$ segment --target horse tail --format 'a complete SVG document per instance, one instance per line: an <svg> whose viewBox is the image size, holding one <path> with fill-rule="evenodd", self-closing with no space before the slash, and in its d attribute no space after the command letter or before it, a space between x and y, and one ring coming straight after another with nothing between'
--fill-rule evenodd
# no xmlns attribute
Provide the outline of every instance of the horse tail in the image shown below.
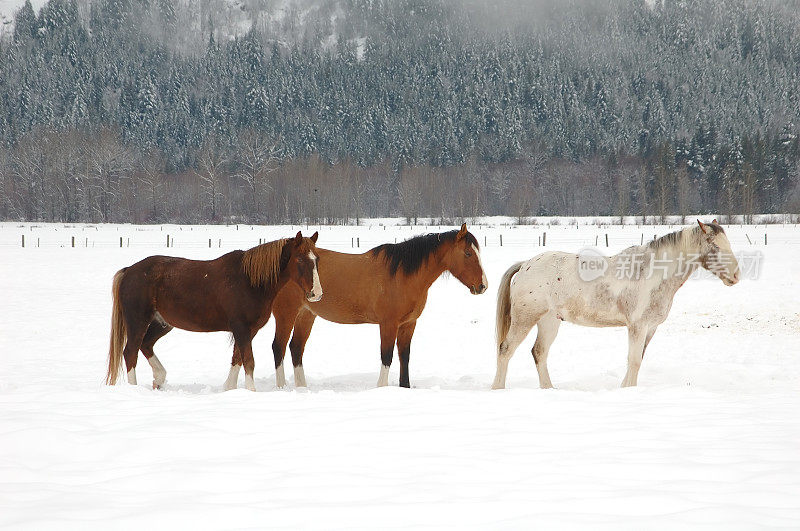
<svg viewBox="0 0 800 531"><path fill-rule="evenodd" d="M126 330L122 312L122 306L119 293L121 281L127 268L123 268L114 275L112 285L112 311L110 341L108 359L108 369L106 377L106 384L111 386L115 384L120 372L123 358L123 349L126 338Z"/></svg>
<svg viewBox="0 0 800 531"><path fill-rule="evenodd" d="M519 270L524 262L518 262L510 267L504 274L501 280L498 292L496 320L496 339L498 348L506 338L510 327L510 323L511 319L510 314L510 286L512 278Z"/></svg>

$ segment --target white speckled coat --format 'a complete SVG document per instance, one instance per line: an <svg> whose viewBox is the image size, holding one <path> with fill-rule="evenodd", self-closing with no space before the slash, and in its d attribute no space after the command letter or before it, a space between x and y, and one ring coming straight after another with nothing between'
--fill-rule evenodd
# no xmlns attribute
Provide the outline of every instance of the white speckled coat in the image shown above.
<svg viewBox="0 0 800 531"><path fill-rule="evenodd" d="M504 388L509 359L534 325L538 325L538 335L532 351L542 388L552 387L546 363L549 348L557 334L561 321L592 327L627 326L629 333L628 369L622 386L634 386L637 382L638 372L646 347L659 325L666 320L675 294L696 268L702 266L716 275L728 286L739 281L739 268L723 229L717 223L705 224L698 222L698 226L671 233L646 245L631 247L614 256L604 257L592 252L580 255L560 252L546 252L512 266L504 274L498 293L497 320L497 372L492 388Z"/></svg>

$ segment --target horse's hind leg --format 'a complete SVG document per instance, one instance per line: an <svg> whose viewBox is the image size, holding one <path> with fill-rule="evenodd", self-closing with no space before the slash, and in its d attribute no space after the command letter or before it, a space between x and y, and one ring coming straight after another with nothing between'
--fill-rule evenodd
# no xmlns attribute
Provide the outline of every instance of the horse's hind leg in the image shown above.
<svg viewBox="0 0 800 531"><path fill-rule="evenodd" d="M234 332L235 341L241 356L242 365L245 372L245 387L252 392L256 390L254 382L254 359L252 349L252 338L250 334L242 334L240 335Z"/></svg>
<svg viewBox="0 0 800 531"><path fill-rule="evenodd" d="M306 311L301 311L298 315L294 323L294 329L290 344L290 348L294 370L295 387L307 387L303 366L303 357L305 346L310 335L316 316L310 312Z"/></svg>
<svg viewBox="0 0 800 531"><path fill-rule="evenodd" d="M132 385L137 385L136 370L138 355L143 338L145 335L149 321L139 322L133 323L126 320L126 325L127 337L126 344L123 351L123 355L126 367L128 383Z"/></svg>
<svg viewBox="0 0 800 531"><path fill-rule="evenodd" d="M166 378L166 371L160 361L155 354L153 348L155 343L174 328L167 323L156 313L156 318L151 322L143 339L140 349L148 361L153 372L153 389L161 389L165 382Z"/></svg>
<svg viewBox="0 0 800 531"><path fill-rule="evenodd" d="M538 315L534 317L514 311L512 306L512 316L509 330L506 337L498 346L497 359L497 370L492 389L504 389L505 387L508 363L518 347L526 337L539 318Z"/></svg>
<svg viewBox="0 0 800 531"><path fill-rule="evenodd" d="M238 384L239 371L242 365L242 358L241 353L237 344L234 344L233 351L232 362L229 374L224 385L224 390L226 391L236 389Z"/></svg>
<svg viewBox="0 0 800 531"><path fill-rule="evenodd" d="M544 389L553 387L549 374L547 366L547 359L550 347L557 335L561 322L556 316L555 312L550 311L537 322L537 337L534 345L532 349L532 353L539 376L540 387Z"/></svg>

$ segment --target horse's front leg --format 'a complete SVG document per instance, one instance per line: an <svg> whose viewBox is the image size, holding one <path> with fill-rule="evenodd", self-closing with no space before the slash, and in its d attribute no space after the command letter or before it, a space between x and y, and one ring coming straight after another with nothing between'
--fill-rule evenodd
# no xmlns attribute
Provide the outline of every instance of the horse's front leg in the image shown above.
<svg viewBox="0 0 800 531"><path fill-rule="evenodd" d="M393 358L394 348L398 333L398 323L380 323L381 355L382 366L377 385L378 387L387 386L389 371Z"/></svg>
<svg viewBox="0 0 800 531"><path fill-rule="evenodd" d="M281 316L275 315L276 327L274 340L272 346L275 366L276 382L276 387L281 388L285 387L286 382L283 363L287 346L294 324L294 318L288 319Z"/></svg>
<svg viewBox="0 0 800 531"><path fill-rule="evenodd" d="M628 365L626 375L622 383L622 387L637 386L638 373L642 362L643 354L648 335L646 326L636 325L630 325L628 329L629 350L628 351Z"/></svg>
<svg viewBox="0 0 800 531"><path fill-rule="evenodd" d="M410 388L409 371L410 345L413 335L415 329L416 321L411 321L400 326L398 330L397 342L398 354L400 362L400 378L399 383L400 387Z"/></svg>

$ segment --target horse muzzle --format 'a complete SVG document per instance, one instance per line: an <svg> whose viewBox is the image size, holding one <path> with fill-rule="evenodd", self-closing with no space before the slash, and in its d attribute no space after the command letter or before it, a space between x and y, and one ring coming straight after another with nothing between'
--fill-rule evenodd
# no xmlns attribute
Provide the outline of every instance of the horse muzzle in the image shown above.
<svg viewBox="0 0 800 531"><path fill-rule="evenodd" d="M483 293L487 290L487 286L482 283L478 286L470 286L470 293L474 295L478 295Z"/></svg>
<svg viewBox="0 0 800 531"><path fill-rule="evenodd" d="M738 268L732 277L730 275L724 274L719 275L719 277L723 282L727 286L732 286L738 283L740 279L740 274Z"/></svg>

